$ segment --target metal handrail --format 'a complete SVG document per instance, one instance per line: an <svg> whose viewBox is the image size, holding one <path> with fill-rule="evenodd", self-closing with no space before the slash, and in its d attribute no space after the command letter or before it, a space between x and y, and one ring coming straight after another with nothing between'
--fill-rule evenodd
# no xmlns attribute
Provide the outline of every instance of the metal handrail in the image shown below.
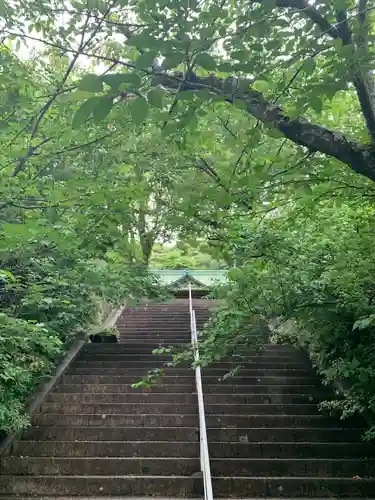
<svg viewBox="0 0 375 500"><path fill-rule="evenodd" d="M191 341L194 359L196 366L195 370L196 384L196 388L198 400L199 420L200 450L200 459L201 471L203 475L204 487L204 494L205 500L213 500L212 484L210 466L206 425L204 405L201 371L199 364L199 357L198 340L195 311L193 308L191 285L189 283L189 308L191 332Z"/></svg>

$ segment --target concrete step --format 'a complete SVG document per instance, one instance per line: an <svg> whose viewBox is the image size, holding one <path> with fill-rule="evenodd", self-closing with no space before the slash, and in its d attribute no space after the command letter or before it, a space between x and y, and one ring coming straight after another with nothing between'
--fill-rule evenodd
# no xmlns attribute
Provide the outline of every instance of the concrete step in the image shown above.
<svg viewBox="0 0 375 500"><path fill-rule="evenodd" d="M300 477L306 476L319 477L348 477L359 476L364 478L372 476L374 471L375 463L374 459L362 459L358 458L350 459L332 459L300 458L296 459L286 458L268 458L235 458L211 459L210 462L212 475L217 476L242 476L291 477L295 476Z"/></svg>
<svg viewBox="0 0 375 500"><path fill-rule="evenodd" d="M225 395L229 397L237 395L270 396L274 395L279 396L294 396L308 398L312 397L316 400L332 397L331 392L326 388L322 386L284 386L280 387L276 386L264 386L260 385L252 386L221 384L204 386L204 390L205 398L211 394L216 394L221 396ZM177 384L167 385L165 383L161 384L153 385L149 388L132 388L131 384L93 384L59 384L56 388L54 394L63 393L74 393L127 394L145 394L168 393L180 394L187 393L195 393L195 380L192 376L190 383L182 385Z"/></svg>
<svg viewBox="0 0 375 500"><path fill-rule="evenodd" d="M294 443L314 442L337 443L344 442L360 443L362 429L357 428L335 426L337 427L320 427L311 425L307 427L300 426L298 427L286 426L280 427L274 426L271 431L265 426L248 428L237 426L226 428L219 423L215 426L208 427L207 432L209 442L246 443L252 443L260 441L271 443L296 442Z"/></svg>
<svg viewBox="0 0 375 500"><path fill-rule="evenodd" d="M133 332L137 334L148 335L159 335L165 333L169 335L179 336L181 334L188 336L192 333L191 332L190 325L186 323L182 323L168 324L162 322L159 324L151 325L144 325L137 323L128 323L124 325L117 324L116 327L120 333Z"/></svg>
<svg viewBox="0 0 375 500"><path fill-rule="evenodd" d="M123 366L121 367L103 368L99 366L97 368L91 367L86 367L83 365L78 365L74 363L70 368L68 372L70 374L95 375L129 375L142 376L148 373L148 371L157 368L163 369L166 375L183 376L194 376L194 371L188 365L184 367L178 367L168 366L162 362L154 362L143 366L139 362L138 366L136 363L131 367L128 368ZM219 372L216 376L225 375L226 372Z"/></svg>
<svg viewBox="0 0 375 500"><path fill-rule="evenodd" d="M181 366L176 367L170 366L166 363L154 362L139 368L131 367L94 368L77 366L73 364L67 373L74 375L102 375L129 376L142 377L148 373L148 371L155 369L162 369L166 375L175 376L195 376L194 370L187 365L185 367ZM306 371L299 375L295 375L291 372L285 371L282 375L271 370L262 372L254 370L242 370L233 376L226 370L206 369L202 369L202 378L212 377L217 379L225 377L231 379L235 378L246 379L273 378L282 379L287 383L290 378L294 383L299 380L303 383L311 383L313 380L318 385L320 382L319 378L312 374Z"/></svg>
<svg viewBox="0 0 375 500"><path fill-rule="evenodd" d="M90 426L99 427L97 426L110 427L114 426L119 427L133 426L136 427L197 427L198 419L196 415L166 414L127 415L87 414L67 414L41 413L33 415L33 421L35 425L50 426Z"/></svg>
<svg viewBox="0 0 375 500"><path fill-rule="evenodd" d="M195 433L195 441L188 442L182 441L178 442L168 441L78 441L20 441L13 443L10 453L11 456L34 457L148 457L146 458L171 457L196 458L199 456L199 444Z"/></svg>
<svg viewBox="0 0 375 500"><path fill-rule="evenodd" d="M155 404L153 403L146 403L116 404L112 403L108 404L104 403L98 404L72 404L46 403L41 406L41 413L77 414L120 415L174 414L191 415L198 415L198 408L197 404L184 404L162 403Z"/></svg>
<svg viewBox="0 0 375 500"><path fill-rule="evenodd" d="M127 403L150 403L157 404L161 402L166 403L191 404L197 404L197 395L192 390L192 386L186 386L187 390L182 393L139 393L135 392L125 393L111 393L107 391L106 393L68 392L64 393L60 392L53 393L48 396L47 402L68 404L87 403L108 403L112 404ZM310 404L319 401L308 394L306 395L260 394L256 395L250 394L204 394L205 405L208 407L213 404L232 405L257 405L261 404L266 405L287 405Z"/></svg>
<svg viewBox="0 0 375 500"><path fill-rule="evenodd" d="M315 398L309 394L244 394L240 393L228 394L216 394L204 393L204 399L205 405L208 407L213 404L240 405L251 405L251 410L254 406L263 405L268 407L276 405L285 407L295 405L309 405L313 404L315 405L322 399L318 398Z"/></svg>
<svg viewBox="0 0 375 500"><path fill-rule="evenodd" d="M101 384L115 384L124 385L133 384L139 381L141 376L121 376L99 375L81 375L77 374L73 375L67 374L62 377L62 382L65 384L79 384L79 383L92 385ZM194 374L191 372L190 376L185 377L179 376L162 376L157 384L158 386L167 385L187 385L195 382ZM217 379L215 379L216 383Z"/></svg>
<svg viewBox="0 0 375 500"><path fill-rule="evenodd" d="M52 496L47 496L43 495L43 497L38 496L36 497L22 496L22 500L130 500L131 497L117 496L119 495L107 497L109 496L96 495L88 497L86 496L73 496L75 497L67 496L58 496L60 497ZM3 495L0 492L0 500L15 500L15 497L13 495L12 497ZM153 497L153 500L166 500L166 497ZM147 497L138 496L137 499L140 500L151 500ZM168 497L168 500L183 500L180 498L176 498ZM201 500L199 497L194 500Z"/></svg>
<svg viewBox="0 0 375 500"><path fill-rule="evenodd" d="M207 427L221 427L225 428L232 427L244 428L261 427L266 427L270 428L279 427L332 427L337 427L337 420L321 415L279 415L275 414L271 415L252 415L250 414L244 415L226 414L228 415L218 414L219 415L208 414L206 418Z"/></svg>
<svg viewBox="0 0 375 500"><path fill-rule="evenodd" d="M191 373L194 377L194 370L187 364L184 366L168 366L168 362L151 362L148 364L137 364L127 367L123 365L120 367L104 368L100 366L96 368L92 367L87 367L83 364L73 364L70 368L67 373L74 375L76 374L83 375L129 375L142 376L150 370L157 368L163 369L166 375L174 375L187 376ZM300 372L284 370L240 370L239 372L235 372L234 376L241 379L262 378L266 377L269 378L287 379L300 380L302 384L307 379L306 383L310 383L313 379L318 385L321 381L315 374L310 371L306 370ZM202 368L202 377L213 377L220 378L224 377L234 379L228 370L209 368Z"/></svg>
<svg viewBox="0 0 375 500"><path fill-rule="evenodd" d="M197 415L199 406L195 403L190 404L158 403L151 403L99 403L95 404L85 403L70 404L62 403L44 403L41 408L41 413L78 414L134 415L155 414L170 414ZM205 411L206 415L234 415L239 416L250 415L265 415L269 416L274 415L306 415L310 416L315 415L321 415L316 404L293 404L289 405L267 404L210 404L205 406Z"/></svg>
<svg viewBox="0 0 375 500"><path fill-rule="evenodd" d="M111 428L105 425L97 427L93 426L79 427L69 426L47 427L43 426L39 427L34 426L27 430L23 438L27 440L53 440L82 441L130 441L134 440L141 441L195 441L197 437L197 420L191 427L149 427L145 426L139 427L121 427ZM208 429L208 438L210 443L221 442L239 444L255 443L260 441L268 443L299 443L303 449L304 442L333 443L349 442L355 445L360 443L361 429L345 428L338 427L334 428L300 428L274 428L271 434L268 428L223 428L217 427ZM328 445L325 449L330 453L330 449Z"/></svg>
<svg viewBox="0 0 375 500"><path fill-rule="evenodd" d="M152 350L140 354L139 352L136 354L118 354L102 353L98 352L90 353L84 352L79 354L75 362L96 363L100 366L102 366L108 363L111 367L114 363L117 364L122 364L126 367L128 362L141 362L146 363L150 361L169 361L173 359L173 355L166 355L152 354Z"/></svg>
<svg viewBox="0 0 375 500"><path fill-rule="evenodd" d="M116 323L117 329L121 332L132 331L142 333L161 333L165 331L176 334L177 333L182 332L187 334L191 334L190 322L177 322L169 323L168 319L164 320L154 324L152 323L146 323L143 321L130 321L123 324ZM202 320L199 322L197 322L197 327L198 331L203 328L206 321Z"/></svg>
<svg viewBox="0 0 375 500"><path fill-rule="evenodd" d="M137 360L147 362L145 361L156 359L170 359L173 354L153 354L151 350L147 348L140 352L138 349L131 353L126 351L109 353L110 352L90 351L86 350L82 351L76 359L80 361L99 361L116 362L120 361L124 362ZM265 369L270 368L283 368L300 369L312 366L309 360L301 360L293 361L288 358L284 359L274 356L261 357L253 356L247 356L241 359L226 357L217 364L225 363L229 363L233 365L242 364L249 364L259 366Z"/></svg>
<svg viewBox="0 0 375 500"><path fill-rule="evenodd" d="M199 458L169 457L165 458L159 457L104 457L36 457L5 457L0 460L1 474L10 475L97 475L107 476L119 474L136 475L176 475L189 476L200 471ZM264 476L269 477L294 476L301 477L305 476L322 477L351 477L355 476L368 477L372 475L374 471L375 461L371 459L310 459L234 458L210 459L211 473L215 476Z"/></svg>
<svg viewBox="0 0 375 500"><path fill-rule="evenodd" d="M296 349L289 345L279 345L267 344L264 349L260 351L254 347L250 347L239 344L235 347L242 352L240 353L252 356L263 357L270 357L294 360L298 360L302 359L304 360L308 359L305 353ZM111 344L102 344L88 343L84 349L100 352L122 352L131 347L147 351L148 347L143 343L135 341L135 344L126 346L126 344L119 343ZM190 336L187 343L190 347Z"/></svg>
<svg viewBox="0 0 375 500"><path fill-rule="evenodd" d="M189 457L193 458L199 455L199 445L196 432L191 441L182 441L178 442L149 440L145 441L127 441L123 440L113 441L74 441L57 441L17 441L13 443L9 455L13 456L54 457L159 457ZM209 442L210 459L240 458L244 459L259 458L267 459L282 458L297 459L301 458L310 459L352 459L358 457L362 459L375 457L375 446L368 443L352 443L348 442L338 443L315 443L287 442L277 443L261 442L243 443Z"/></svg>
<svg viewBox="0 0 375 500"><path fill-rule="evenodd" d="M109 365L110 366L121 364L126 367L129 362L139 362L146 363L154 361L169 361L173 359L173 355L152 354L152 350L147 350L143 353L136 352L132 354L115 354L95 352L94 353L88 352L81 353L77 358L77 362L96 363L101 366ZM240 361L230 360L210 365L210 368L223 368L230 369L236 367L239 363L242 367L263 370L273 369L306 370L313 370L308 362L295 362L281 361L276 359L265 361L252 357L250 357Z"/></svg>
<svg viewBox="0 0 375 500"><path fill-rule="evenodd" d="M47 402L67 405L72 404L125 404L141 403L156 404L182 404L197 405L197 395L193 392L191 387L187 386L189 390L185 393L180 394L176 393L123 393L125 394L117 393L53 393L47 398Z"/></svg>
<svg viewBox="0 0 375 500"><path fill-rule="evenodd" d="M21 500L84 500L130 500L129 497L119 496L116 495L116 497L112 496L100 496L91 497L84 496L75 497L68 496L58 497L52 496L35 497L23 496ZM4 496L0 494L0 500L14 500L15 497ZM153 497L153 500L166 500L166 497ZM149 497L144 497L140 496L142 497L137 497L138 500L150 500ZM168 500L182 500L177 498L168 497ZM275 498L268 497L268 500L275 500ZM366 499L369 500L375 500L373 497ZM316 497L310 500L318 500ZM255 500L250 498L245 500ZM300 498L294 500L301 500L301 496ZM352 499L347 500L354 500L354 498L350 498ZM197 498L196 500L202 500ZM227 500L232 500L228 498ZM225 497L222 499L225 500Z"/></svg>
<svg viewBox="0 0 375 500"><path fill-rule="evenodd" d="M302 385L316 385L316 377L236 377L229 377L223 380L215 376L206 376L204 373L202 378L205 389L211 384L215 385L222 384L223 386L227 384L232 385L266 385L278 386L278 390L284 386L294 385L298 387ZM63 382L69 384L81 383L86 384L132 384L138 380L136 375L119 375L101 374L97 373L93 374L77 374L68 374L63 376ZM188 372L191 376L174 376L170 375L162 377L161 382L166 385L175 384L185 385L191 381L195 376L193 371Z"/></svg>
<svg viewBox="0 0 375 500"><path fill-rule="evenodd" d="M270 498L331 498L366 498L373 497L375 489L375 479L351 478L299 477L275 477L271 478L263 477L226 477L219 478L213 477L213 485L214 495L218 497L230 496L240 498Z"/></svg>
<svg viewBox="0 0 375 500"><path fill-rule="evenodd" d="M3 495L15 494L23 498L32 491L34 496L53 495L58 492L59 499L65 495L79 496L83 493L99 499L98 495L142 496L185 497L193 498L200 497L203 493L202 479L197 477L175 476L75 476L8 476L2 475L0 479L0 490ZM304 498L340 497L345 498L372 498L375 490L375 479L308 477L282 477L278 478L254 477L213 477L213 491L215 496L221 498L235 497L246 498L289 498L293 497Z"/></svg>
<svg viewBox="0 0 375 500"><path fill-rule="evenodd" d="M257 458L269 459L280 458L297 459L301 458L312 459L340 459L375 458L375 446L369 443L347 442L334 443L318 442L282 442L278 443L266 442L235 442L231 443L225 442L210 442L209 445L210 458L240 458L244 459Z"/></svg>
<svg viewBox="0 0 375 500"><path fill-rule="evenodd" d="M186 344L190 345L190 334L186 333L185 335L181 333L178 335L174 334L168 335L163 333L159 334L152 333L148 334L144 333L140 334L129 332L127 333L123 332L119 332L120 339L120 343L135 343L144 342L167 343L167 345L180 344Z"/></svg>
<svg viewBox="0 0 375 500"><path fill-rule="evenodd" d="M126 474L130 476L145 475L167 476L170 475L190 476L200 471L200 465L199 458L189 458L177 457L173 458L151 457L133 458L107 457L103 458L87 457L22 457L5 457L0 460L0 466L2 474L9 475L78 475L109 476Z"/></svg>
<svg viewBox="0 0 375 500"><path fill-rule="evenodd" d="M40 425L49 426L54 424L59 425L96 426L100 425L107 426L122 426L132 425L138 427L143 425L149 427L176 426L197 426L197 415L190 414L186 415L177 413L171 414L141 414L137 415L131 414L71 414L41 413L34 415L33 419L36 425ZM208 427L220 427L224 428L237 427L243 428L262 427L325 427L337 427L337 423L334 419L320 415L220 415L207 415L206 421Z"/></svg>
<svg viewBox="0 0 375 500"><path fill-rule="evenodd" d="M86 344L81 352L83 354L99 356L125 356L131 354L144 355L152 355L150 348L152 349L152 341L145 344L135 341L133 345L130 343L113 343L109 344L91 343ZM268 350L259 352L254 349L244 348L240 352L240 357L253 361L275 362L280 361L284 363L311 363L306 354L298 351L291 352ZM239 359L239 354L234 353L225 357L229 359ZM190 337L186 343L187 349L191 346ZM156 338L156 343L159 341Z"/></svg>
<svg viewBox="0 0 375 500"><path fill-rule="evenodd" d="M125 385L120 384L116 385L110 384L98 384L94 385L86 384L61 384L56 387L56 391L52 394L67 393L84 393L107 394L114 394L114 393L123 395L128 394L157 394L161 393L180 394L186 394L195 392L195 382L193 378L189 384L181 385L176 384L170 385L154 385L149 388L144 387L136 389L132 388L131 384Z"/></svg>
<svg viewBox="0 0 375 500"><path fill-rule="evenodd" d="M108 344L104 343L88 343L82 352L103 354L104 353L110 356L115 354L140 355L147 354L152 355L152 351L160 346L161 342L159 341L149 341L139 342L139 340L132 342L127 342L124 341L120 342ZM190 348L190 342L188 343L184 342L183 344L178 344L175 346L179 349ZM163 347L173 346L175 343L168 343Z"/></svg>
<svg viewBox="0 0 375 500"><path fill-rule="evenodd" d="M191 332L190 327L190 319L178 320L172 320L168 318L161 317L156 321L149 321L144 318L139 318L134 320L130 319L124 322L117 322L116 327L120 330L126 330L131 329L138 330L144 332L172 331L177 332L182 331ZM197 323L198 329L203 326L206 322L206 318L199 318L199 321Z"/></svg>
<svg viewBox="0 0 375 500"><path fill-rule="evenodd" d="M183 338L176 338L172 339L164 338L146 338L140 337L120 336L119 341L111 345L116 345L120 347L123 345L134 345L141 342L145 348L149 346L153 349L161 347L174 347L179 350L182 346L186 346L186 348L190 348L190 343L187 339ZM104 344L97 344L100 345L106 345Z"/></svg>
<svg viewBox="0 0 375 500"><path fill-rule="evenodd" d="M131 370L147 370L153 367L161 367L171 362L173 359L162 360L155 358L148 361L107 362L99 361L75 361L70 371L75 371L96 372L100 369L104 373L117 371L121 373ZM238 375L245 377L273 376L282 377L288 376L299 377L314 376L315 374L309 366L301 369L280 368L274 369L261 369L254 367L248 368L245 366L239 369ZM236 365L227 364L226 367L223 363L222 366L214 365L202 368L202 373L212 376L222 376L236 368ZM180 370L184 367L189 367L192 363L187 361L179 364L174 370Z"/></svg>
<svg viewBox="0 0 375 500"><path fill-rule="evenodd" d="M169 427L165 426L161 427L149 427L145 426L139 427L131 426L133 427L112 427L101 425L97 427L93 426L83 426L79 427L71 426L53 426L47 427L43 426L39 427L34 426L28 429L22 438L26 440L43 441L49 440L56 441L61 440L78 442L81 441L89 441L93 442L102 441L120 441L124 442L133 440L140 441L155 441L198 442L198 422L196 421L195 426L185 427Z"/></svg>
<svg viewBox="0 0 375 500"><path fill-rule="evenodd" d="M129 497L136 496L151 496L176 497L201 497L203 490L202 478L182 476L109 476L65 476L60 474L53 476L44 475L24 476L15 475L11 476L0 475L0 491L4 494L13 494L22 497L32 492L33 496L56 495L60 497L64 495L72 495L79 498L82 493L99 498L98 495L117 495Z"/></svg>

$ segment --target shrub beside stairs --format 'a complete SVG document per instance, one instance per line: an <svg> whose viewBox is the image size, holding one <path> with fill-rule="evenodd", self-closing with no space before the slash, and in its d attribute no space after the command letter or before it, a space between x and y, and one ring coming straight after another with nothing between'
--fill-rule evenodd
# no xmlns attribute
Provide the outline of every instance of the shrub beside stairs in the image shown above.
<svg viewBox="0 0 375 500"><path fill-rule="evenodd" d="M177 300L172 304L144 305L139 310L125 309L117 323L121 341L116 344L87 344L80 353L33 419L33 426L2 456L0 474L0 499L119 499L132 496L187 497L202 498L203 486L200 471L198 417L194 373L186 367L166 368L162 384L149 388L132 389L131 384L140 379L152 367L158 368L168 360L168 355L151 355L152 349L158 346L190 344L190 324L187 301ZM214 497L263 498L375 498L375 445L360 442L361 429L319 413L317 403L328 395L305 356L288 346L269 346L260 354L248 349L241 363L244 367L237 376L222 381L218 380L233 367L233 361L224 361L203 370L204 395ZM195 305L198 327L209 317L208 301L197 300Z"/></svg>

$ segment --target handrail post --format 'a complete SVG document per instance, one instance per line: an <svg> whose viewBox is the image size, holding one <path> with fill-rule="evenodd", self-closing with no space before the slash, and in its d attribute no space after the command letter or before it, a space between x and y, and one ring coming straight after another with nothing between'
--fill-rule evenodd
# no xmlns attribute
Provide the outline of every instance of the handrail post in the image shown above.
<svg viewBox="0 0 375 500"><path fill-rule="evenodd" d="M201 369L198 363L195 369L197 397L198 401L199 419L200 451L200 458L201 470L203 474L204 490L204 494L205 500L213 500L212 482L210 468L206 423L205 416L203 392L201 373ZM195 310L193 309L191 285L189 283L189 307L191 331L191 340L194 359L195 362L199 362L199 354Z"/></svg>

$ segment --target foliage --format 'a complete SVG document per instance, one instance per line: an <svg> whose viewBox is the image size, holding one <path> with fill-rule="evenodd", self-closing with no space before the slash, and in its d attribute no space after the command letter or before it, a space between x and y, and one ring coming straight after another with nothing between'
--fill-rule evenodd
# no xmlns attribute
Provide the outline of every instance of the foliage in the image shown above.
<svg viewBox="0 0 375 500"><path fill-rule="evenodd" d="M242 226L242 238L246 238L246 253L242 247L243 265L231 271L229 289L225 293L228 303L209 326L205 343L208 357L223 357L231 348L236 352L241 344L262 338L254 335L254 329L248 330L251 316L261 318L264 322L276 325L276 338L280 341L289 341L309 351L313 362L328 384L340 385L344 399L325 404L324 407L340 410L344 418L358 412L373 420L375 416L374 355L373 345L375 340L374 313L374 282L375 262L373 257L374 209L370 203L344 203L339 205L331 201L322 201L311 210L305 201L278 217L265 218L260 222ZM233 239L229 238L228 245L233 245Z"/></svg>
<svg viewBox="0 0 375 500"><path fill-rule="evenodd" d="M5 430L17 430L26 425L28 420L24 412L24 402L39 381L48 374L78 332L86 330L102 318L96 318L101 301L118 307L126 299L130 302L147 295L154 296L159 293L157 286L140 269L124 268L124 262L113 263L102 261L85 261L82 254L75 254L72 247L70 254L61 254L61 249L48 252L48 257L38 253L38 246L33 240L27 248L28 239L23 239L23 248L10 253L11 257L5 260L4 255L9 252L9 247L4 248L2 262L3 285L1 291L1 309L0 348L0 393L1 397L0 412L0 429Z"/></svg>
<svg viewBox="0 0 375 500"><path fill-rule="evenodd" d="M49 3L40 0L32 3L6 2L0 14L6 23L2 32L21 47L31 41L38 47L47 47L51 54L66 54L71 59L51 96L42 109L36 128L61 94L73 89L66 86L79 60L99 61L107 69L101 74L85 72L81 79L74 82L73 91L78 86L80 107L75 112L73 124L77 129L115 116L117 110L123 106L135 126L142 126L151 116L161 125L166 135L177 134L186 129L194 132L200 116L206 115L207 109L228 104L252 116L252 125L248 131L248 140L258 144L264 137L286 137L299 148L300 144L312 152L316 151L342 162L368 178L375 180L374 156L375 124L372 71L374 67L373 40L374 9L373 0L320 0L311 5L302 0L244 0L237 2L210 0L201 4L196 0L131 1L109 2L103 1ZM351 113L362 116L354 128L349 117L341 124L342 135L331 130L332 120L319 119L339 92L350 102ZM31 134L27 161L44 145L43 140L32 143L37 136L35 129ZM24 170L26 161L15 166L17 171ZM62 26L60 14L66 19Z"/></svg>
<svg viewBox="0 0 375 500"><path fill-rule="evenodd" d="M52 109L35 138L49 130L51 137L43 144L51 144L51 149L31 156L26 170L15 171L15 165L20 165L13 155L22 144L25 151L25 138L16 139L11 148L6 146L19 132L39 105L39 94L48 93L48 88L61 73L59 65L52 59L52 69L45 68L37 87L34 72L36 66L33 62L19 63L10 51L3 49L3 59L10 64L5 65L13 82L11 87L16 95L15 100L8 102L9 95L3 93L5 113L9 112L7 122L1 130L0 139L3 146L0 156L3 163L0 175L0 268L1 272L0 305L3 316L1 332L0 377L1 382L0 430L16 430L28 424L24 411L24 403L38 382L47 375L69 346L76 334L87 330L104 319L99 314L102 303L118 308L124 301L135 302L144 296L157 297L163 293L154 279L148 275L142 261L136 258L136 244L132 242L123 226L130 221L132 214L126 209L139 198L141 190L134 190L135 182L133 173L124 167L121 147L112 150L112 157L103 145L96 149L95 130L88 128L76 137L69 133L74 107L59 113L57 108ZM76 148L76 139L95 143L87 148Z"/></svg>
<svg viewBox="0 0 375 500"><path fill-rule="evenodd" d="M0 5L3 42L0 52L0 217L1 225L0 266L2 270L1 307L12 329L36 330L39 339L53 338L67 346L73 333L93 322L100 299L116 304L145 294L158 295L160 290L147 274L146 266L175 267L234 267L228 287L218 293L225 302L206 330L202 361L207 363L228 353L241 356L240 345L254 342L253 330L267 333L263 323L275 318L295 328L277 333L307 348L325 379L345 382L344 414L354 411L371 414L374 410L373 363L370 347L373 340L373 207L375 171L374 35L375 0L238 0L188 0L54 1L7 0ZM19 375L23 389L0 406L0 428L23 426L20 408L28 389L52 364L58 352L45 340L48 352L42 353L37 343L31 356L45 357L44 368L28 383ZM164 255L158 245L174 241L184 242ZM11 370L18 371L17 359L11 358Z"/></svg>
<svg viewBox="0 0 375 500"><path fill-rule="evenodd" d="M44 325L18 318L11 317L4 313L0 313L0 364L1 368L0 379L0 428L5 431L10 430L18 430L27 424L28 420L24 412L23 403L40 378L50 371L54 363L63 350L62 343L57 334L50 331Z"/></svg>
<svg viewBox="0 0 375 500"><path fill-rule="evenodd" d="M213 258L210 254L204 253L198 249L191 247L190 245L179 242L179 243L173 246L154 245L150 265L151 268L167 269L217 269L224 266L221 263L213 259Z"/></svg>

